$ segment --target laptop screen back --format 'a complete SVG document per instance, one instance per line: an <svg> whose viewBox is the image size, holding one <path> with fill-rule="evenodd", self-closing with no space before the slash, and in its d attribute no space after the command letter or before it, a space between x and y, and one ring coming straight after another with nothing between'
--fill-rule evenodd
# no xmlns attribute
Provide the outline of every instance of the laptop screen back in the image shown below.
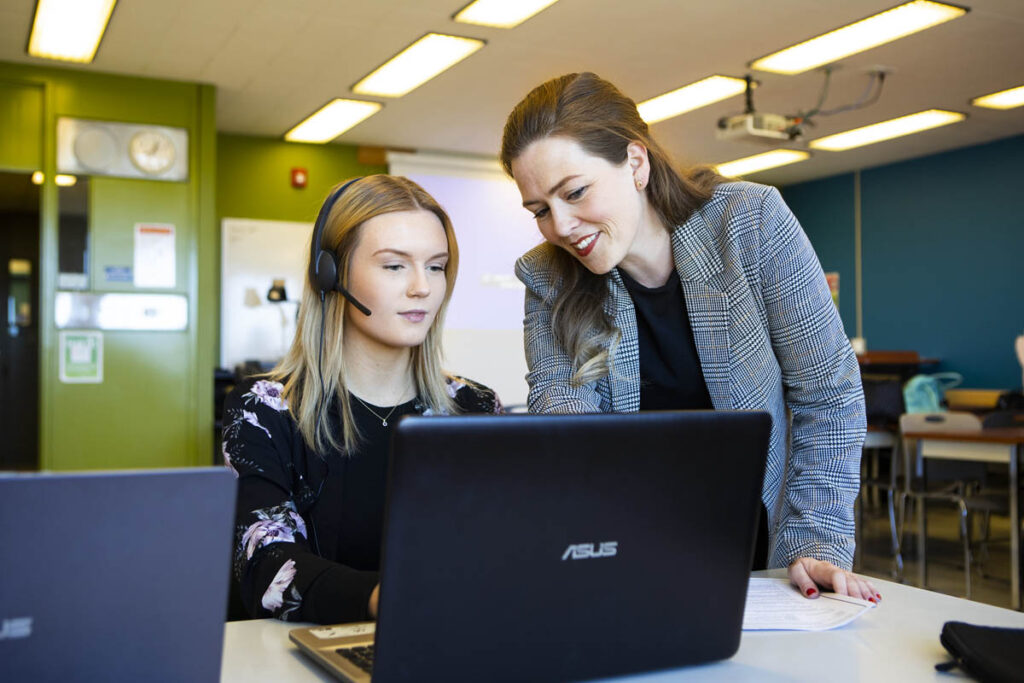
<svg viewBox="0 0 1024 683"><path fill-rule="evenodd" d="M0 563L3 574L0 597L0 679L7 681L107 680L168 681L216 680L219 676L230 565L230 553L235 494L235 477L224 468L153 471L0 475Z"/></svg>
<svg viewBox="0 0 1024 683"><path fill-rule="evenodd" d="M738 648L747 582L753 553L770 420L766 413L712 412L662 412L625 415L521 415L496 417L404 418L394 433L374 682L422 679L430 671L452 680L560 680L590 678L674 667L728 657Z"/></svg>

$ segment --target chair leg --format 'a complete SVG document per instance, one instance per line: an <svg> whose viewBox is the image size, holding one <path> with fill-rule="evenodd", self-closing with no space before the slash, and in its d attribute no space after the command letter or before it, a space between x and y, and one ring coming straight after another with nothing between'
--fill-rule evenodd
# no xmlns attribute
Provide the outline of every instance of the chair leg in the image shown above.
<svg viewBox="0 0 1024 683"><path fill-rule="evenodd" d="M989 559L989 546L988 542L990 538L991 524L991 510L985 510L984 513L982 528L982 538L979 544L979 555L974 559L979 568L979 572L982 577L986 577L985 567Z"/></svg>
<svg viewBox="0 0 1024 683"><path fill-rule="evenodd" d="M927 525L926 522L926 508L924 496L918 496L917 499L918 535L917 544L919 588L927 588L926 542Z"/></svg>
<svg viewBox="0 0 1024 683"><path fill-rule="evenodd" d="M968 511L964 499L959 499L958 503L960 510L960 529L963 546L964 556L965 588L966 598L970 600L972 596L971 583L971 552L970 529L968 525Z"/></svg>
<svg viewBox="0 0 1024 683"><path fill-rule="evenodd" d="M894 563L894 568L892 574L897 581L902 582L904 566L902 554L902 518L903 494L899 493L900 499L901 512L900 516L901 522L899 528L897 525L897 519L894 502L896 494L892 487L887 490L887 499L891 537L891 544Z"/></svg>
<svg viewBox="0 0 1024 683"><path fill-rule="evenodd" d="M878 481L880 468L880 456L878 447L871 450L870 469L870 475L873 481ZM871 495L871 505L873 509L878 509L880 501L880 494L877 487L873 487Z"/></svg>
<svg viewBox="0 0 1024 683"><path fill-rule="evenodd" d="M893 554L894 566L893 576L899 582L904 582L904 561L902 553L905 510L909 478L909 474L906 470L901 444L902 439L897 439L891 449L890 454L889 470L890 479L887 491L887 498ZM894 500L898 501L900 509L898 517L894 508ZM901 469L903 471L903 487L899 490Z"/></svg>

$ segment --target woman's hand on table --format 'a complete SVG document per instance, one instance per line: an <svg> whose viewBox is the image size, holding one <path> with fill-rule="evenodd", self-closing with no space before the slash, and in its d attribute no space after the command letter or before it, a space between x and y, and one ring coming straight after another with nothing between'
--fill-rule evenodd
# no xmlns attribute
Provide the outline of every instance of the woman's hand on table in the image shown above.
<svg viewBox="0 0 1024 683"><path fill-rule="evenodd" d="M881 595L872 583L864 577L842 569L828 562L806 557L799 557L788 566L788 575L792 584L796 586L805 597L816 598L820 595L819 588L833 591L838 594L862 599L875 603L881 602Z"/></svg>

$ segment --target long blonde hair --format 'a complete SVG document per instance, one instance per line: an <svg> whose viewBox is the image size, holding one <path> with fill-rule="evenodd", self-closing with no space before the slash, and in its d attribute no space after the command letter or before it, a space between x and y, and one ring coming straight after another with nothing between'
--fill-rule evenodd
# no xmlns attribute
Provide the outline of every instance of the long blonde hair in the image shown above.
<svg viewBox="0 0 1024 683"><path fill-rule="evenodd" d="M618 166L626 161L628 144L639 141L647 150L651 170L646 192L649 201L667 231L684 223L692 213L711 197L714 187L725 179L707 167L683 173L676 169L667 153L651 135L634 102L609 82L589 72L565 75L545 82L526 95L509 115L504 129L500 157L504 170L512 177L512 163L535 141L554 136L561 136L575 141L589 153ZM552 325L555 338L573 360L573 384L579 386L609 375L610 357L621 335L603 308L608 295L608 275L595 275L564 250L548 244L559 287L552 297Z"/></svg>
<svg viewBox="0 0 1024 683"><path fill-rule="evenodd" d="M270 378L284 384L283 394L307 444L322 455L331 447L349 454L357 448L361 439L352 414L346 380L346 363L342 353L345 325L345 311L350 304L339 294L329 293L323 303L307 278L303 289L295 338L285 357L269 374ZM373 175L358 180L342 193L330 211L323 231L322 247L336 254L341 282L347 284L351 255L358 242L365 222L379 215L400 211L425 210L434 214L443 225L448 247L448 262L445 270L446 290L441 306L422 344L412 349L413 376L419 398L433 412L456 412L457 408L446 389L446 376L442 367L442 337L443 320L455 283L458 266L458 248L450 219L438 203L419 185L403 176ZM336 405L341 409L341 438L331 430L331 420L320 418ZM321 329L323 335L321 364Z"/></svg>

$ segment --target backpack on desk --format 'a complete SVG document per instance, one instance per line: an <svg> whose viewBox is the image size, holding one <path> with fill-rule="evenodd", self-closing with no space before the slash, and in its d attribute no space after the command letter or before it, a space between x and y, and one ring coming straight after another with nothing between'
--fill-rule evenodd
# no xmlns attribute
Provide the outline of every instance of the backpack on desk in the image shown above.
<svg viewBox="0 0 1024 683"><path fill-rule="evenodd" d="M959 385L962 381L962 376L958 373L950 372L930 374L921 374L913 376L904 386L903 391L906 413L933 413L946 411L944 396L946 390Z"/></svg>
<svg viewBox="0 0 1024 683"><path fill-rule="evenodd" d="M1020 390L1015 390L1002 393L998 398L997 403L997 410L1016 411L1024 411L1024 393Z"/></svg>
<svg viewBox="0 0 1024 683"><path fill-rule="evenodd" d="M952 661L936 664L934 669L945 672L957 667L984 683L1009 683L1021 680L1021 673L1024 668L1024 629L979 626L957 621L949 621L944 624L940 636L940 642L952 657Z"/></svg>

